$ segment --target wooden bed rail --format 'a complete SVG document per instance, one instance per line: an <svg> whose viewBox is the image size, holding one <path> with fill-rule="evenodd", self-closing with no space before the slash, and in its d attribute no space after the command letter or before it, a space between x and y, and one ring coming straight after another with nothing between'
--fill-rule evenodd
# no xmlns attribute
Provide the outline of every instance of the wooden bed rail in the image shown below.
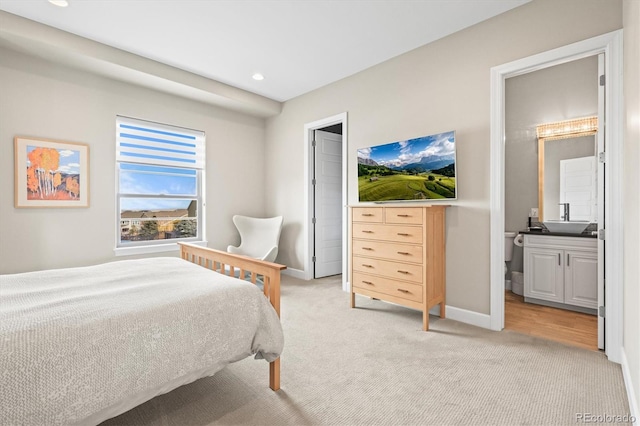
<svg viewBox="0 0 640 426"><path fill-rule="evenodd" d="M263 284L263 292L275 310L280 317L280 275L282 270L286 269L285 265L273 263L192 244L179 242L181 253L181 258L222 274L242 279L246 279L256 284L261 280ZM280 389L280 358L270 363L269 386L274 391Z"/></svg>

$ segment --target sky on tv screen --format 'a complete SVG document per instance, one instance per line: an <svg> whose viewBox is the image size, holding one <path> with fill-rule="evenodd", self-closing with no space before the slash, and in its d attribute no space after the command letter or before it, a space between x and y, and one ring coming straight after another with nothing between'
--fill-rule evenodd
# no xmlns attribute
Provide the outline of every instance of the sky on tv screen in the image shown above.
<svg viewBox="0 0 640 426"><path fill-rule="evenodd" d="M389 167L401 167L409 164L418 163L424 158L432 158L437 157L441 160L451 160L452 164L455 160L455 140L454 131L448 132L402 141L366 148L358 149L358 156L362 158L370 159L381 165Z"/></svg>

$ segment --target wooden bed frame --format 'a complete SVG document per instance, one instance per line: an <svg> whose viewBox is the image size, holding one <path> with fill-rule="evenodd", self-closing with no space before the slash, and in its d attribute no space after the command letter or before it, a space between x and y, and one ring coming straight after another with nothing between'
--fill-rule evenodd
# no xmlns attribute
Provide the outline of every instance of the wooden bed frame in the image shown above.
<svg viewBox="0 0 640 426"><path fill-rule="evenodd" d="M181 249L181 258L219 273L233 277L236 271L240 271L238 276L244 277L249 273L251 283L256 284L259 275L264 284L263 292L275 310L280 317L280 273L287 267L284 265L263 261L240 255L225 252L188 243L178 243ZM280 357L269 364L269 387L275 391L280 390Z"/></svg>

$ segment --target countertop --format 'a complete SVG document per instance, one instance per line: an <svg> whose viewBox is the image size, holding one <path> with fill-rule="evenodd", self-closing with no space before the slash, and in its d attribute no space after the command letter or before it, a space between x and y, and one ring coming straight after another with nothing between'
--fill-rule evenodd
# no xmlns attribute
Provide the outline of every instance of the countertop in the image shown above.
<svg viewBox="0 0 640 426"><path fill-rule="evenodd" d="M568 233L555 232L551 232L545 229L541 230L522 230L518 232L521 234L537 235L554 236L572 237L591 238L597 238L597 233L593 233L590 229L589 231L584 231L580 234Z"/></svg>

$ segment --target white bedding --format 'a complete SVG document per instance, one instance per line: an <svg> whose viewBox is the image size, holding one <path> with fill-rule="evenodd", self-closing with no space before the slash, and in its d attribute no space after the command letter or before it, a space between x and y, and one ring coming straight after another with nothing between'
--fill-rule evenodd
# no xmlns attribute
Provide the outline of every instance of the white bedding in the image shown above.
<svg viewBox="0 0 640 426"><path fill-rule="evenodd" d="M0 425L96 424L181 385L215 373L230 363L251 355L271 361L278 357L283 347L283 335L279 319L269 302L255 285L218 274L178 258L155 258L114 262L90 267L55 270L0 276ZM265 379L256 384L267 388L265 363Z"/></svg>

